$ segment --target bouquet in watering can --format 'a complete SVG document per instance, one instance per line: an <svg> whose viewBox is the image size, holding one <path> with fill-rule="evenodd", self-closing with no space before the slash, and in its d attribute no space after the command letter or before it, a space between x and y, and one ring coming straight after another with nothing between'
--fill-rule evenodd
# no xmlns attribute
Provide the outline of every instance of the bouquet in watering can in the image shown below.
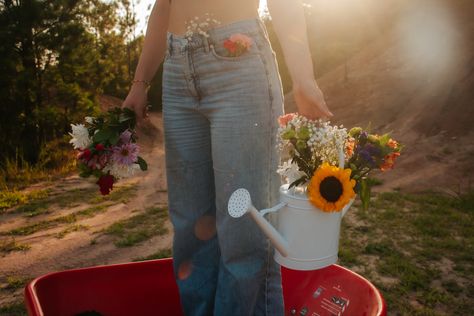
<svg viewBox="0 0 474 316"><path fill-rule="evenodd" d="M133 176L137 170L147 171L147 163L139 154L140 149L136 141L137 139L135 129L136 120L134 112L129 109L114 108L96 117L86 117L84 123L80 124L71 124L72 132L69 133L73 138L69 141L78 152L77 159L81 177L86 177L93 176L97 178L96 184L98 184L102 195L108 195L113 188L113 184L119 179Z"/></svg>
<svg viewBox="0 0 474 316"><path fill-rule="evenodd" d="M370 198L370 186L368 182L368 175L373 170L386 171L393 168L395 161L400 155L402 146L387 133L382 135L372 134L358 126L348 130L342 126L332 126L329 121L315 120L310 120L296 113L291 113L279 117L279 125L278 138L282 161L277 171L280 175L284 176L289 184L289 188L296 187L305 192L310 202L319 209L326 212L338 212L358 194L362 202L362 206L367 209Z"/></svg>

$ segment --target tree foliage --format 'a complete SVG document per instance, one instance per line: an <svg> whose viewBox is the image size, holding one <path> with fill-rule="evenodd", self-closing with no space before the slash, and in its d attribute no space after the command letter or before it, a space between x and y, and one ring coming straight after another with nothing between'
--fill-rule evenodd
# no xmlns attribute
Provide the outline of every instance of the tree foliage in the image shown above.
<svg viewBox="0 0 474 316"><path fill-rule="evenodd" d="M0 0L0 116L0 164L13 157L20 157L29 163L37 163L41 147L48 142L60 137L69 131L71 122L80 120L87 115L92 115L99 110L97 97L103 93L123 98L128 90L131 73L137 62L143 37L135 38L133 34L137 22L132 10L133 1L127 0L114 1L88 0Z"/></svg>

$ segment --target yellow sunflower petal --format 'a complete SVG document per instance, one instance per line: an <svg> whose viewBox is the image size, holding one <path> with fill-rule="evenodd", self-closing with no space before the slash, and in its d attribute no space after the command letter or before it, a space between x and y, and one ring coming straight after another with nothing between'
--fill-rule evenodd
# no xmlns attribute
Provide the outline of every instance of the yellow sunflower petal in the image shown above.
<svg viewBox="0 0 474 316"><path fill-rule="evenodd" d="M355 194L353 188L355 185L355 180L350 179L351 169L341 169L335 166L332 166L327 163L323 163L314 173L313 177L310 180L308 187L308 191L309 201L315 206L321 210L326 212L339 211L348 203ZM342 193L337 201L332 202L325 199L321 194L320 187L322 181L329 177L334 177L341 183Z"/></svg>

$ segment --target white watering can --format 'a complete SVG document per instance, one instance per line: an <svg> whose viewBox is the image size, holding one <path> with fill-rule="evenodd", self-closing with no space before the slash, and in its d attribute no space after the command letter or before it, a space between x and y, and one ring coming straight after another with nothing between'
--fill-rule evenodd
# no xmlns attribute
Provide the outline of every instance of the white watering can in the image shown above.
<svg viewBox="0 0 474 316"><path fill-rule="evenodd" d="M280 186L280 203L270 208L259 211L252 205L250 194L246 189L242 188L235 190L228 201L228 212L232 217L237 218L249 213L272 243L276 249L274 259L281 265L294 270L312 270L324 268L336 262L339 243L340 222L354 201L353 199L339 212L323 212L310 203L305 192L299 193L288 189L289 184ZM277 212L277 229L265 219L264 215L271 212ZM344 167L344 158L343 154L339 157L340 167Z"/></svg>

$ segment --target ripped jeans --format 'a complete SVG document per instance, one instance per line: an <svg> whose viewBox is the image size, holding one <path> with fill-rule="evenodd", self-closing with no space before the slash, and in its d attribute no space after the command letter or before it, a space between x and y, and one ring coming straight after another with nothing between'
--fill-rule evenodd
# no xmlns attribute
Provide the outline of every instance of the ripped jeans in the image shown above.
<svg viewBox="0 0 474 316"><path fill-rule="evenodd" d="M239 188L246 188L250 192L253 205L258 209L271 207L277 203L281 178L276 172L279 158L276 146L276 138L278 126L277 117L283 114L283 92L277 64L264 24L260 19L248 19L217 27L208 31L209 37L194 35L190 40L167 33L168 46L163 68L163 113L166 167L170 218L174 228L173 253L175 275L179 289L183 309L186 315L269 315L274 316L283 315L283 301L281 283L280 267L273 259L273 247L248 214L236 220L227 214L228 200L233 191ZM236 33L244 34L253 39L249 49L237 57L228 57L223 42L231 35Z"/></svg>

